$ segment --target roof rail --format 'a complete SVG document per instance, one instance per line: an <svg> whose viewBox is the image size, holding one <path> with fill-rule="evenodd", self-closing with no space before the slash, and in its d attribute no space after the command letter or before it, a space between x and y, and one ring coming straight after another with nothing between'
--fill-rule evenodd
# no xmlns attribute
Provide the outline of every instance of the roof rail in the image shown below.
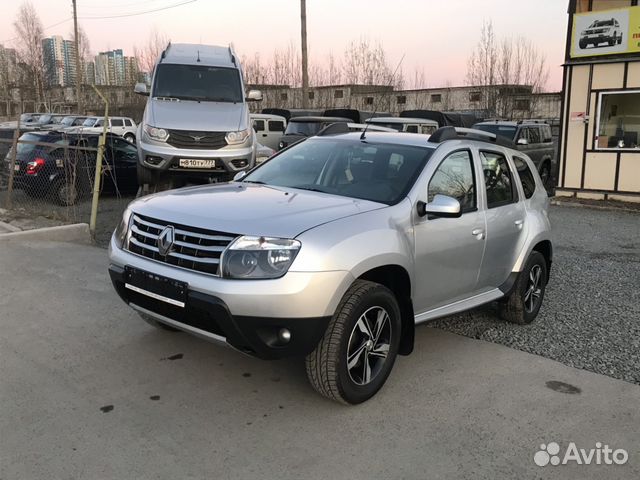
<svg viewBox="0 0 640 480"><path fill-rule="evenodd" d="M466 139L484 142L498 145L510 148L515 148L515 143L501 136L498 136L492 133L481 130L457 127L446 126L438 129L429 137L428 142L433 143L441 143L448 140L461 139Z"/></svg>
<svg viewBox="0 0 640 480"><path fill-rule="evenodd" d="M171 45L171 44L170 40L166 47L162 52L160 61L162 61L165 57L168 50Z"/></svg>
<svg viewBox="0 0 640 480"><path fill-rule="evenodd" d="M348 122L335 122L325 127L316 134L316 136L325 136L349 133L350 131Z"/></svg>
<svg viewBox="0 0 640 480"><path fill-rule="evenodd" d="M237 66L236 61L235 55L233 49L231 45L229 45L228 48L229 53L230 57L232 63Z"/></svg>

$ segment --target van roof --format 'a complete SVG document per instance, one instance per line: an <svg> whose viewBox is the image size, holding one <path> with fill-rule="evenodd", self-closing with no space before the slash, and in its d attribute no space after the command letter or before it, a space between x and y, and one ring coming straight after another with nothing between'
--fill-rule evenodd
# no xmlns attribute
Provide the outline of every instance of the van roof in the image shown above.
<svg viewBox="0 0 640 480"><path fill-rule="evenodd" d="M406 124L413 123L433 125L439 126L437 121L423 118L390 117L372 117L365 120L365 122L370 123L374 123L378 122L383 123L391 123Z"/></svg>
<svg viewBox="0 0 640 480"><path fill-rule="evenodd" d="M231 47L197 44L181 44L169 44L163 53L158 63L182 64L193 65L228 67L237 68L233 51Z"/></svg>

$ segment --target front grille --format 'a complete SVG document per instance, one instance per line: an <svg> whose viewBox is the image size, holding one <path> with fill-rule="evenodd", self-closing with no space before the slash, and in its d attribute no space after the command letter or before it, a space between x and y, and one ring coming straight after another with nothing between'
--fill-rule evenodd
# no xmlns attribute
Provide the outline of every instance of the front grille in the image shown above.
<svg viewBox="0 0 640 480"><path fill-rule="evenodd" d="M166 222L137 214L133 214L131 222L128 246L129 251L156 261L187 269L219 276L220 257L223 251L238 235L218 232L199 228ZM158 237L164 228L170 225L174 227L175 237L172 250L165 257L160 254L158 248Z"/></svg>
<svg viewBox="0 0 640 480"><path fill-rule="evenodd" d="M167 143L177 148L194 149L204 149L208 150L215 149L219 149L227 145L225 138L227 132L186 131L188 130L168 130L169 134L167 141Z"/></svg>

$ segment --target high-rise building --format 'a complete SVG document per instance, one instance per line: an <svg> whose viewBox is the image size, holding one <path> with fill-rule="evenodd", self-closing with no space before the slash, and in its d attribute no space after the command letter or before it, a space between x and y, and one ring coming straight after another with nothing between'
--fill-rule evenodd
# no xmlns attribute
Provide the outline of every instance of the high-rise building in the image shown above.
<svg viewBox="0 0 640 480"><path fill-rule="evenodd" d="M17 60L17 54L15 49L10 48L6 48L2 45L0 45L0 90L6 90L10 85L15 83L18 79Z"/></svg>
<svg viewBox="0 0 640 480"><path fill-rule="evenodd" d="M75 85L76 78L75 45L73 41L63 39L60 35L42 39L44 65L45 69L45 81L50 86L58 85L63 86Z"/></svg>
<svg viewBox="0 0 640 480"><path fill-rule="evenodd" d="M84 61L84 72L83 83L88 84L96 84L96 67L94 61Z"/></svg>
<svg viewBox="0 0 640 480"><path fill-rule="evenodd" d="M138 76L137 60L133 57L128 57L124 56L122 48L114 50L98 53L95 58L95 81L96 85L125 85L134 83Z"/></svg>
<svg viewBox="0 0 640 480"><path fill-rule="evenodd" d="M136 57L132 57L124 56L125 66L125 85L133 85L139 81L140 74Z"/></svg>

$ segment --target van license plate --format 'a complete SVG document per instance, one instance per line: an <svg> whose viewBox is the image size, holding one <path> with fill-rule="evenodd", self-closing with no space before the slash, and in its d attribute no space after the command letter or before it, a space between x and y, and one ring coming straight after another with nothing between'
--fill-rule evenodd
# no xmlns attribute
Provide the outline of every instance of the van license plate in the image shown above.
<svg viewBox="0 0 640 480"><path fill-rule="evenodd" d="M208 168L212 169L215 168L215 160L189 159L179 159L179 166L185 168Z"/></svg>

